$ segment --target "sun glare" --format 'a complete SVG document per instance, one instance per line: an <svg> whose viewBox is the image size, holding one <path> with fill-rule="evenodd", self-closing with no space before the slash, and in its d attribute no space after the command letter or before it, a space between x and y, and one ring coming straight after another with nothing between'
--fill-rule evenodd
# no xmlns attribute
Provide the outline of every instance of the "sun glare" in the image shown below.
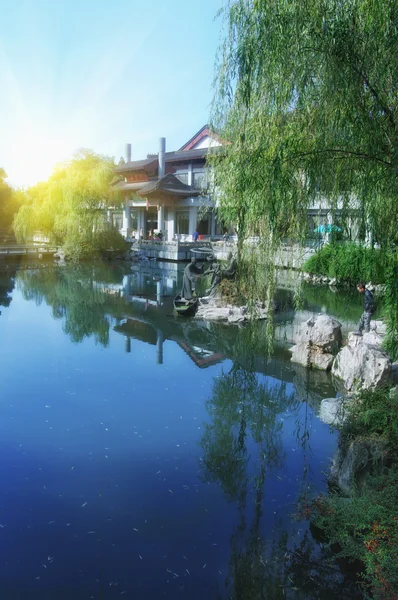
<svg viewBox="0 0 398 600"><path fill-rule="evenodd" d="M60 139L46 135L38 134L28 135L14 141L12 149L11 164L8 175L11 182L19 186L26 186L33 185L40 181L45 181L52 173L56 165L71 157L74 150L68 143Z"/></svg>

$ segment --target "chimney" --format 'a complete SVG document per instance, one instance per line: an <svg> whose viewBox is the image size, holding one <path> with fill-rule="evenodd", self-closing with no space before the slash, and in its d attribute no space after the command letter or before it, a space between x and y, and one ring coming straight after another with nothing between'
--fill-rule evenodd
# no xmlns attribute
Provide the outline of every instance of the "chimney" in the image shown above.
<svg viewBox="0 0 398 600"><path fill-rule="evenodd" d="M165 174L165 157L166 139L162 136L159 141L159 146L158 163L159 165L158 169L158 173L159 179L162 178Z"/></svg>
<svg viewBox="0 0 398 600"><path fill-rule="evenodd" d="M131 145L132 144L128 143L126 145L126 163L131 162Z"/></svg>

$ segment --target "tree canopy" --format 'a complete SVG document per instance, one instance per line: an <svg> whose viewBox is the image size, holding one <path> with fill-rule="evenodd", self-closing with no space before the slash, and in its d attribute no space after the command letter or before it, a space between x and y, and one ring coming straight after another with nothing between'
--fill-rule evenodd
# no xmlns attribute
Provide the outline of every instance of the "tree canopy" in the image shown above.
<svg viewBox="0 0 398 600"><path fill-rule="evenodd" d="M14 190L6 181L7 175L4 169L0 168L0 229L10 230L13 219L18 210L25 200L25 197L23 192L19 190Z"/></svg>
<svg viewBox="0 0 398 600"><path fill-rule="evenodd" d="M99 234L105 227L104 209L108 206L113 204L119 200L112 192L110 184L114 177L114 162L112 158L105 157L88 150L81 150L69 162L59 165L54 171L47 182L41 182L27 190L28 201L19 211L14 222L14 229L18 238L22 240L30 239L34 231L39 231L50 238L51 242L79 247L83 254L86 249L89 254Z"/></svg>
<svg viewBox="0 0 398 600"><path fill-rule="evenodd" d="M218 57L212 118L213 126L228 143L223 157L212 156L220 196L220 214L224 219L237 223L239 237L255 232L275 244L284 236L300 237L306 230L306 209L316 201L326 200L333 210L339 208L345 216L353 211L374 230L377 239L382 245L396 239L398 173L398 14L395 0L376 3L372 0L229 0L224 10L225 36Z"/></svg>

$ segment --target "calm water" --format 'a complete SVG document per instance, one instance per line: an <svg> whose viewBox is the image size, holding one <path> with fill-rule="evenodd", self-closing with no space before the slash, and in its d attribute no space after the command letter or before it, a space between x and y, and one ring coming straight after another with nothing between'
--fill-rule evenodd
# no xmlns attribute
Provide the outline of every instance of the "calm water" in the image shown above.
<svg viewBox="0 0 398 600"><path fill-rule="evenodd" d="M337 395L328 375L306 372L290 363L286 343L277 343L272 357L248 351L249 329L219 326L173 317L172 302L181 274L172 268L159 271L149 263L132 273L123 267L106 265L2 271L0 275L0 458L0 600L141 599L243 600L269 598L354 598L356 593L334 563L328 567L326 550L317 543L302 516L308 499L327 488L325 476L338 439L316 416L321 398ZM280 291L279 327L297 317L292 309L292 293ZM308 297L303 308L320 311L328 299ZM350 303L353 319L361 312L355 299ZM342 298L340 307L347 306L347 298ZM337 301L330 292L330 305Z"/></svg>

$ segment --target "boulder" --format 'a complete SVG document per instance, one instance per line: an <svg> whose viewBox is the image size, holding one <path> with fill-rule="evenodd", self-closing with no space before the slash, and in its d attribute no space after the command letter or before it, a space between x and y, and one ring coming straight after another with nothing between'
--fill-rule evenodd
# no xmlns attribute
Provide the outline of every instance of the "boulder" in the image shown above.
<svg viewBox="0 0 398 600"><path fill-rule="evenodd" d="M343 380L346 390L372 389L383 386L389 383L391 379L391 361L389 356L378 346L373 346L363 342L359 336L357 341L351 345L344 346L335 358L332 368L332 374L336 377Z"/></svg>
<svg viewBox="0 0 398 600"><path fill-rule="evenodd" d="M394 384L398 384L398 362L393 362L391 368L391 375L392 381Z"/></svg>
<svg viewBox="0 0 398 600"><path fill-rule="evenodd" d="M347 417L348 411L348 403L347 399L339 397L341 398L327 398L322 400L320 408L319 417L325 423L335 427L340 427L344 422Z"/></svg>
<svg viewBox="0 0 398 600"><path fill-rule="evenodd" d="M339 447L333 459L330 476L330 482L338 486L343 493L348 496L354 495L359 488L363 487L366 476L370 473L379 473L383 465L386 454L386 445L382 440L368 440L355 440L345 448Z"/></svg>
<svg viewBox="0 0 398 600"><path fill-rule="evenodd" d="M298 332L297 343L311 343L312 346L316 346L326 353L335 353L340 348L342 340L341 323L335 319L325 314L322 314L317 316L312 317L302 324Z"/></svg>
<svg viewBox="0 0 398 600"><path fill-rule="evenodd" d="M376 332L374 329L369 332L364 332L362 336L356 336L353 332L349 332L348 339L347 343L349 347L355 348L363 344L379 347L381 346L383 341L383 337Z"/></svg>
<svg viewBox="0 0 398 600"><path fill-rule="evenodd" d="M381 336L385 336L387 332L387 326L383 321L379 320L371 320L370 324L370 328L371 332L374 331L379 335Z"/></svg>
<svg viewBox="0 0 398 600"><path fill-rule="evenodd" d="M220 307L209 305L200 305L196 313L196 318L205 320L216 321L227 321L230 316L231 316L232 312L230 308L226 307Z"/></svg>
<svg viewBox="0 0 398 600"><path fill-rule="evenodd" d="M302 342L297 344L291 348L292 354L291 361L305 367L311 367L322 370L330 370L335 355L328 353L323 353L322 350L317 347L313 346L310 343Z"/></svg>

